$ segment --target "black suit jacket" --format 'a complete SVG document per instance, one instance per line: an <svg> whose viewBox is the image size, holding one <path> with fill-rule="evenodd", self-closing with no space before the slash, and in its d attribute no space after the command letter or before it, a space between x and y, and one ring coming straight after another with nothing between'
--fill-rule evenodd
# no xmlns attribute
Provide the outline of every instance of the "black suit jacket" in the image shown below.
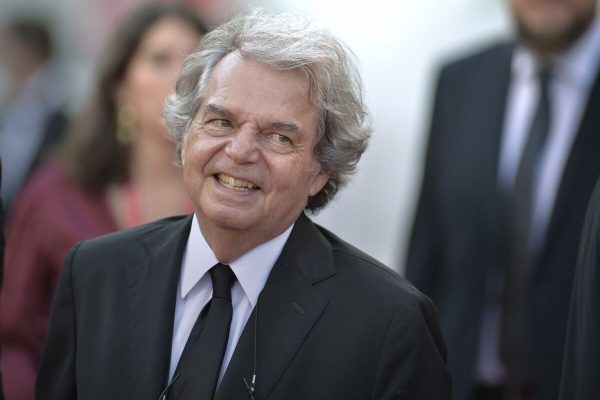
<svg viewBox="0 0 600 400"><path fill-rule="evenodd" d="M576 269L569 319L568 329L563 368L560 400L589 400L600 399L600 381L597 376L600 369L600 179L594 191L586 216L578 261Z"/></svg>
<svg viewBox="0 0 600 400"><path fill-rule="evenodd" d="M379 263L301 216L298 220L261 293L258 318L256 399L307 400L324 399L450 399L450 381L445 362L445 348L431 301L402 278ZM155 400L165 385L169 366L176 293L182 257L192 219L188 217L164 220L135 229L84 242L73 249L66 259L51 314L48 342L43 357L36 390L38 399L134 399ZM242 379L251 377L253 369L253 323L247 323L215 397L220 400L249 398Z"/></svg>
<svg viewBox="0 0 600 400"><path fill-rule="evenodd" d="M423 184L409 247L406 272L407 278L432 299L439 308L442 328L448 348L448 364L453 378L455 399L468 399L473 380L484 300L486 275L501 272L502 248L505 233L504 220L504 200L497 180L501 137L509 84L513 44L501 44L444 67L437 85ZM559 385L568 308L579 239L586 206L600 169L600 112L600 83L596 80L563 174L538 263L527 272L526 297L529 346L533 354L537 380L541 383L542 399L556 399Z"/></svg>

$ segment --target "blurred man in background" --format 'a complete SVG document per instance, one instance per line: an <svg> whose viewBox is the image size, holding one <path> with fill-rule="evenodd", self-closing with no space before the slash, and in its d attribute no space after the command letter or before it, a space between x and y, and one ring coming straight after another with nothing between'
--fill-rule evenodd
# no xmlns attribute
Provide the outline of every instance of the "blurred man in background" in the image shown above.
<svg viewBox="0 0 600 400"><path fill-rule="evenodd" d="M439 308L449 354L449 367L453 375L455 398L459 400L484 399L557 399L567 315L578 244L587 202L600 169L600 112L600 85L598 81L598 67L600 59L600 20L596 16L596 0L508 0L518 30L516 42L497 45L449 65L442 70L436 93L424 178L407 260L407 277L434 300Z"/></svg>
<svg viewBox="0 0 600 400"><path fill-rule="evenodd" d="M0 32L0 62L7 71L13 86L7 104L0 105L0 155L3 159L5 175L2 194L7 210L29 174L48 150L58 143L63 135L66 119L63 111L65 100L65 96L55 70L51 66L53 55L53 45L50 33L45 24L33 19L23 18L13 20Z"/></svg>

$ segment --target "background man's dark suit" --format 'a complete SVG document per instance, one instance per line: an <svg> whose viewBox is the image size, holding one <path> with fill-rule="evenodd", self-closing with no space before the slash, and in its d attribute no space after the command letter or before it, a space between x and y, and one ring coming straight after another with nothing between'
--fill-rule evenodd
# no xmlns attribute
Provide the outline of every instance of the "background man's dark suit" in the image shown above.
<svg viewBox="0 0 600 400"><path fill-rule="evenodd" d="M498 185L498 165L513 46L508 44L494 47L447 66L442 70L436 93L423 185L413 230L407 263L407 278L433 299L440 311L441 324L448 348L449 368L453 378L456 399L466 399L472 384L484 302L486 273L500 267L503 235L503 204ZM538 380L543 383L542 398L556 398L559 383L566 323L575 259L586 206L600 169L600 112L600 83L596 80L584 115L562 176L558 193L538 262L526 278L528 331L535 370L539 373Z"/></svg>
<svg viewBox="0 0 600 400"><path fill-rule="evenodd" d="M298 220L260 295L257 343L257 399L420 399L441 400L449 392L450 380L445 364L445 350L432 303L403 279L380 264L323 229L316 227L303 214ZM84 242L71 251L66 260L52 311L48 343L37 384L38 399L156 399L164 386L168 373L177 286L182 256L192 219L188 217L160 221L140 228ZM252 377L254 310L242 335L215 398L220 400L248 398L242 379Z"/></svg>
<svg viewBox="0 0 600 400"><path fill-rule="evenodd" d="M4 230L4 207L2 198L0 198L0 288L3 283L4 261L4 249L5 245ZM2 378L0 375L0 400L4 399L2 384ZM0 186L1 188L2 176L2 164L0 158Z"/></svg>

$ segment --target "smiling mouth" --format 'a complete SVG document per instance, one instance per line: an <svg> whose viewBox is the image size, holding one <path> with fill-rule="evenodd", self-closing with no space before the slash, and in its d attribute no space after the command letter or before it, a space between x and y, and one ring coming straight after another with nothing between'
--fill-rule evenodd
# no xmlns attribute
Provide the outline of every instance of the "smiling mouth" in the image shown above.
<svg viewBox="0 0 600 400"><path fill-rule="evenodd" d="M222 184L227 187L234 190L241 191L255 191L261 189L255 185L250 182L234 178L234 177L224 174L214 174L215 178Z"/></svg>

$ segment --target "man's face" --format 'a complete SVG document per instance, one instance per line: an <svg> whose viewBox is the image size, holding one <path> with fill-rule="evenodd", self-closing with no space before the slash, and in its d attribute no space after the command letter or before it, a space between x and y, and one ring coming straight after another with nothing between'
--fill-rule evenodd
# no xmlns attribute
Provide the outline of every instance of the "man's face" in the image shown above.
<svg viewBox="0 0 600 400"><path fill-rule="evenodd" d="M251 234L258 243L271 239L291 225L305 208L309 196L317 194L327 181L327 176L320 172L313 150L316 141L317 112L315 106L309 102L308 80L301 71L275 71L232 53L220 61L214 69L205 98L192 124L182 151L184 181L194 204L202 228L219 228Z"/></svg>
<svg viewBox="0 0 600 400"><path fill-rule="evenodd" d="M596 0L509 0L510 6L515 19L521 40L535 51L544 54L550 54L563 51L578 38L586 30L594 16L596 8Z"/></svg>

